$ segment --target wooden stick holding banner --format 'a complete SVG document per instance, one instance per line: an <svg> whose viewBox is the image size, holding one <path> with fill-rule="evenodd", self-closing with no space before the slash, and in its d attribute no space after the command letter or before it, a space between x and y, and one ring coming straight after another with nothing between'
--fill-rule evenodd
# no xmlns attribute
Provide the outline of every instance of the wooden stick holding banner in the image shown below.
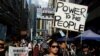
<svg viewBox="0 0 100 56"><path fill-rule="evenodd" d="M66 39L65 41L67 48L68 46L67 40L69 36L69 31L67 29L66 34ZM62 55L65 56L66 56L66 54ZM69 54L67 55L69 56ZM65 50L66 50L66 49L65 48ZM68 50L67 49L67 51L68 51Z"/></svg>
<svg viewBox="0 0 100 56"><path fill-rule="evenodd" d="M66 34L66 40L65 41L68 48L67 42L68 34L69 34L67 29Z"/></svg>
<svg viewBox="0 0 100 56"><path fill-rule="evenodd" d="M56 27L54 27L55 25L55 19L53 19L52 22L53 27L53 31L56 32Z"/></svg>
<svg viewBox="0 0 100 56"><path fill-rule="evenodd" d="M82 46L83 40L83 35L84 31L81 31L81 36L80 43Z"/></svg>
<svg viewBox="0 0 100 56"><path fill-rule="evenodd" d="M81 40L80 44L82 45L83 38L82 40L84 31L85 30L81 31ZM86 17L87 19L88 15L88 13ZM84 27L85 29L85 26Z"/></svg>
<svg viewBox="0 0 100 56"><path fill-rule="evenodd" d="M84 33L81 33L80 45L81 44L82 46L82 34Z"/></svg>
<svg viewBox="0 0 100 56"><path fill-rule="evenodd" d="M66 33L67 37L68 37L69 33L68 29Z"/></svg>

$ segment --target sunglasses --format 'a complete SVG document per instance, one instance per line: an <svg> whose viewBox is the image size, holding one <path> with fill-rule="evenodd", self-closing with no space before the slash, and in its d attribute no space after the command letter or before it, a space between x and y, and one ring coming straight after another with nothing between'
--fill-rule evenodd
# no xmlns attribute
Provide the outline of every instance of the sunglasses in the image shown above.
<svg viewBox="0 0 100 56"><path fill-rule="evenodd" d="M59 48L59 46L50 46L53 48Z"/></svg>

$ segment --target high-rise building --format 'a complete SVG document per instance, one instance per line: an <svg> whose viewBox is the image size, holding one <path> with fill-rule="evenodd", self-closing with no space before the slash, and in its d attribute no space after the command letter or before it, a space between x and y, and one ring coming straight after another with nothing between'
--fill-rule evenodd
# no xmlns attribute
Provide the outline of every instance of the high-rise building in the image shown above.
<svg viewBox="0 0 100 56"><path fill-rule="evenodd" d="M6 36L7 26L2 24L0 24L0 39L1 39L5 40Z"/></svg>
<svg viewBox="0 0 100 56"><path fill-rule="evenodd" d="M52 28L51 25L52 25L52 20L55 18L53 16L54 15L54 11L53 8L41 8L41 7L39 7L37 8L37 29L39 33L39 35L46 35L48 33L49 34L53 33L51 32L52 31L51 28ZM46 33L46 34L45 33Z"/></svg>
<svg viewBox="0 0 100 56"><path fill-rule="evenodd" d="M27 26L28 12L28 8L26 0L15 0L17 1L13 0L11 0L7 1L9 0L5 1L0 0L0 23L6 25L7 27L7 36L10 35L15 35L13 34L19 35L21 29L22 31L23 27L26 31L27 30Z"/></svg>
<svg viewBox="0 0 100 56"><path fill-rule="evenodd" d="M29 13L28 25L29 35L31 41L34 39L32 38L36 36L36 6L33 4L28 5L30 6L29 10L30 8Z"/></svg>
<svg viewBox="0 0 100 56"><path fill-rule="evenodd" d="M48 7L53 8L55 8L57 5L57 1L62 1L67 2L76 3L76 0L49 0ZM77 3L82 1L83 0L78 0Z"/></svg>

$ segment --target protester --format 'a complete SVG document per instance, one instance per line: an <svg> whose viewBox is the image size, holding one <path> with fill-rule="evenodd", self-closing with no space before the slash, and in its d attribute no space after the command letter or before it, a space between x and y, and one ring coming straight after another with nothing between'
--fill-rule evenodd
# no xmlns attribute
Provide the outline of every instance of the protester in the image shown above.
<svg viewBox="0 0 100 56"><path fill-rule="evenodd" d="M11 36L12 40L10 44L10 46L17 47L21 46L20 45L20 43L15 35L13 35Z"/></svg>
<svg viewBox="0 0 100 56"><path fill-rule="evenodd" d="M39 56L44 56L45 54L45 52L42 46L41 45L39 52Z"/></svg>
<svg viewBox="0 0 100 56"><path fill-rule="evenodd" d="M39 47L38 43L37 43L34 48L33 51L33 56L38 56L39 54Z"/></svg>
<svg viewBox="0 0 100 56"><path fill-rule="evenodd" d="M100 51L98 47L94 47L93 49L92 47L91 54L94 56L100 56Z"/></svg>
<svg viewBox="0 0 100 56"><path fill-rule="evenodd" d="M29 52L29 56L33 56L32 55L33 44L31 40L28 45Z"/></svg>
<svg viewBox="0 0 100 56"><path fill-rule="evenodd" d="M0 39L0 56L5 56L5 47L4 44L5 46L5 41Z"/></svg>
<svg viewBox="0 0 100 56"><path fill-rule="evenodd" d="M76 56L76 48L75 44L71 43L70 48L71 56Z"/></svg>
<svg viewBox="0 0 100 56"><path fill-rule="evenodd" d="M20 42L19 41L15 41L13 45L15 46L13 47L20 47Z"/></svg>
<svg viewBox="0 0 100 56"><path fill-rule="evenodd" d="M27 47L28 45L27 41L25 39L21 39L21 42L20 47Z"/></svg>
<svg viewBox="0 0 100 56"><path fill-rule="evenodd" d="M60 50L60 54L58 55L63 56L70 56L71 55L69 51L69 47L68 49L67 45L65 41L61 41L60 43L59 41Z"/></svg>
<svg viewBox="0 0 100 56"><path fill-rule="evenodd" d="M42 49L43 47L44 53L45 54L49 53L48 52L48 44L45 40L41 45Z"/></svg>
<svg viewBox="0 0 100 56"><path fill-rule="evenodd" d="M92 56L89 50L89 48L87 44L83 44L82 49L83 50L76 55L78 56Z"/></svg>
<svg viewBox="0 0 100 56"><path fill-rule="evenodd" d="M53 40L52 39L49 43L49 54L48 54L44 56L58 56L59 54L58 55L59 46L57 41Z"/></svg>

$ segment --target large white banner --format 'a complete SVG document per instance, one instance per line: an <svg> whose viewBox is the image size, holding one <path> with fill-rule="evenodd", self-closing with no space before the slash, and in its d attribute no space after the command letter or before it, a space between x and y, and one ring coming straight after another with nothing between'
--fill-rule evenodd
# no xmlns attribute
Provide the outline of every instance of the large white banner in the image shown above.
<svg viewBox="0 0 100 56"><path fill-rule="evenodd" d="M9 46L9 56L28 56L28 47L13 47Z"/></svg>
<svg viewBox="0 0 100 56"><path fill-rule="evenodd" d="M87 11L88 7L86 6L76 4L70 3L59 1L57 2L57 6L55 14L55 22L54 26L57 28L65 29L68 30L80 32L78 31L84 31L85 23L87 16Z"/></svg>

